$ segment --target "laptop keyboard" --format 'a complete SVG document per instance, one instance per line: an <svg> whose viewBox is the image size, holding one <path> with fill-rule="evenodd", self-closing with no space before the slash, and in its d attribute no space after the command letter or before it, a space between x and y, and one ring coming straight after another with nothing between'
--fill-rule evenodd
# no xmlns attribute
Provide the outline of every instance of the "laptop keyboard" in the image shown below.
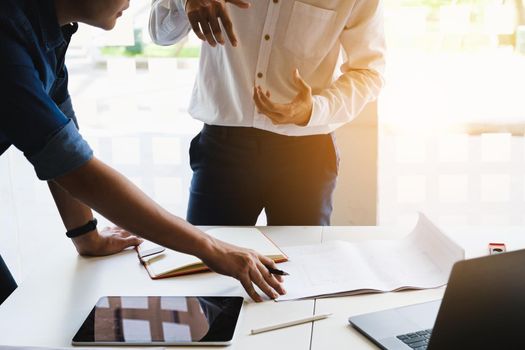
<svg viewBox="0 0 525 350"><path fill-rule="evenodd" d="M418 350L426 350L429 342L432 331L432 329L425 330L409 333L402 335L398 335L397 338L403 342L408 346L413 349Z"/></svg>

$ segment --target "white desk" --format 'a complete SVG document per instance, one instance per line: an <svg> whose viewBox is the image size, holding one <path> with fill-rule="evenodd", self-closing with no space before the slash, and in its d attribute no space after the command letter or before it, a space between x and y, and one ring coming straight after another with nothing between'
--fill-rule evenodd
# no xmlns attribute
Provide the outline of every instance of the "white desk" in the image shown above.
<svg viewBox="0 0 525 350"><path fill-rule="evenodd" d="M349 325L347 321L349 316L376 311L384 309L439 299L443 296L444 288L431 290L413 291L393 293L374 294L355 296L341 298L317 299L315 303L316 314L328 312L335 314L330 319L314 323L311 350L337 349L350 349L354 350L369 349L378 349L374 345ZM449 228L443 227L444 231L448 234L458 243L465 248L467 258L486 255L488 242L505 242L508 250L515 250L525 248L525 227L491 228L481 228L477 227L465 228ZM393 232L390 228L380 227L331 227L323 229L323 242L331 240L341 240L354 241L370 239L380 239L401 237L400 232ZM405 235L408 230L401 230Z"/></svg>
<svg viewBox="0 0 525 350"><path fill-rule="evenodd" d="M0 308L0 345L70 346L70 340L97 299L104 295L245 295L237 281L226 277L210 273L153 281L138 262L134 251L127 251L115 256L100 258L83 258L78 256L70 245L63 244L53 252L43 254L41 266L14 293ZM275 303L271 300L260 304L248 302L243 313L240 330L231 348L236 349L375 349L373 345L349 326L347 320L349 316L397 306L436 299L442 297L443 289L366 295L338 298ZM390 229L378 227L326 227L294 228L262 227L264 231L280 246L317 243L337 239L352 240L396 238L400 235ZM498 230L472 228L468 229L445 230L466 248L468 257L486 254L486 243L492 241L505 241L510 249L525 248L525 228L498 228ZM301 318L314 314L329 312L335 314L331 318L311 324L307 324L254 336L249 335L250 329L274 323L280 320Z"/></svg>

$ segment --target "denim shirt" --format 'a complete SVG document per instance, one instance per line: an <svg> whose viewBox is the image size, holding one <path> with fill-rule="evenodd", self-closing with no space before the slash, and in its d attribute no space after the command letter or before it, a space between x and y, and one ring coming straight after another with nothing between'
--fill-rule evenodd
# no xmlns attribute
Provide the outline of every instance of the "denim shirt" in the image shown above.
<svg viewBox="0 0 525 350"><path fill-rule="evenodd" d="M59 27L53 0L1 0L0 8L0 156L12 145L21 150L34 167L37 175L42 180L49 180L65 174L83 165L93 157L93 151L79 133L75 115L68 90L68 77L64 59L71 37L77 28L77 23Z"/></svg>

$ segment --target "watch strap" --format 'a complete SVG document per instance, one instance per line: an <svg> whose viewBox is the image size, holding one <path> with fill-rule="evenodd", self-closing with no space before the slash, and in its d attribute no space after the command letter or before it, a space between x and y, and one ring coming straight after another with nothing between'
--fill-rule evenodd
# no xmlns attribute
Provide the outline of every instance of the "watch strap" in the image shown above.
<svg viewBox="0 0 525 350"><path fill-rule="evenodd" d="M85 224L79 227L69 230L65 233L68 238L74 238L95 230L97 226L97 220L98 219L94 218L93 219L89 221Z"/></svg>

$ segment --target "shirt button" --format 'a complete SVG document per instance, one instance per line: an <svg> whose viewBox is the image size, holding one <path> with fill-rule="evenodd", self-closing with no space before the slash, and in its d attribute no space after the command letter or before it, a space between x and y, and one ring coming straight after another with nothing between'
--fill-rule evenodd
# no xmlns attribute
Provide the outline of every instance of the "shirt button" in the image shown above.
<svg viewBox="0 0 525 350"><path fill-rule="evenodd" d="M258 78L262 78L263 77L263 73L259 72L257 75Z"/></svg>
<svg viewBox="0 0 525 350"><path fill-rule="evenodd" d="M264 38L267 42L270 38L270 35L266 34L264 37Z"/></svg>
<svg viewBox="0 0 525 350"><path fill-rule="evenodd" d="M278 3L279 0L273 0L273 3Z"/></svg>

